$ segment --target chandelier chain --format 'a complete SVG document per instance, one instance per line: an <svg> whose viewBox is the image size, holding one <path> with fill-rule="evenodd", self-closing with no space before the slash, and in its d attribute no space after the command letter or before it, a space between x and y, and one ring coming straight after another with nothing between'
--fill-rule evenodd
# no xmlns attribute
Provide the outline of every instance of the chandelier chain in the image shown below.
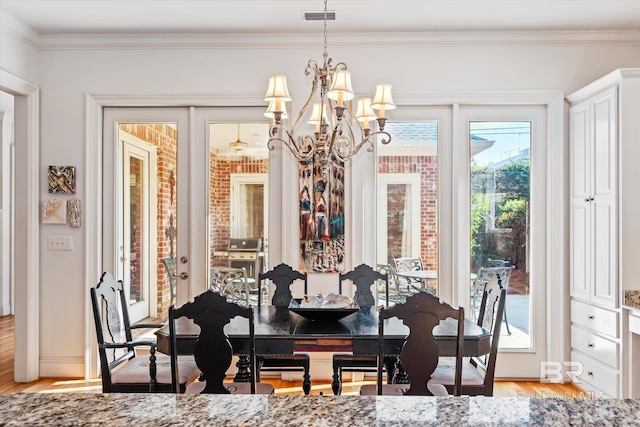
<svg viewBox="0 0 640 427"><path fill-rule="evenodd" d="M323 56L325 64L326 66L326 61L328 56L327 49L327 0L324 0L324 51Z"/></svg>

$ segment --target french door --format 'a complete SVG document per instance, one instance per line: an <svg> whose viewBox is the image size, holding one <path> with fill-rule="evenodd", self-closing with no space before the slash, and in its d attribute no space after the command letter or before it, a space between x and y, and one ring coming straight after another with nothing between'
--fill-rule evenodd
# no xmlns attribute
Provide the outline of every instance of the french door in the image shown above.
<svg viewBox="0 0 640 427"><path fill-rule="evenodd" d="M547 227L546 168L546 109L542 106L476 106L453 104L441 107L419 106L398 108L385 127L394 137L390 146L378 146L377 205L377 262L382 264L411 251L411 256L421 256L428 269L437 270L439 296L448 303L464 306L469 319L473 317L473 280L480 268L501 260L514 267L507 297L507 316L503 321L497 377L539 378L541 361L546 358L546 257L545 248ZM413 204L412 190L420 196ZM416 173L419 179L417 183L410 180ZM412 242L419 242L418 248L411 248ZM418 215L418 227L412 224Z"/></svg>
<svg viewBox="0 0 640 427"><path fill-rule="evenodd" d="M175 257L177 282L176 291L178 304L188 301L198 291L206 288L206 257L204 249L206 238L190 230L206 228L206 212L197 208L205 204L192 201L208 197L196 183L206 179L207 148L204 140L197 143L192 138L193 131L191 126L192 108L105 108L103 119L104 126L103 181L104 198L103 221L103 269L117 273L119 279L129 284L130 300L129 310L134 323L142 317L165 317L170 303L170 282L162 260ZM139 294L134 280L149 284ZM148 158L140 154L140 146L146 146L146 152L156 153ZM126 141L142 141L134 148Z"/></svg>
<svg viewBox="0 0 640 427"><path fill-rule="evenodd" d="M459 282L459 300L471 311L476 304L473 288L468 285L482 268L503 266L510 269L510 275L503 284L507 289L505 316L502 323L496 377L540 378L540 365L546 356L546 335L545 236L547 226L545 188L545 160L546 156L545 127L545 108L540 106L460 106L457 130L465 144L454 157L454 168L462 172L454 175L466 177L467 196L463 205L465 214L459 216L455 226L460 230L460 236L469 236L457 242L460 277L468 278Z"/></svg>
<svg viewBox="0 0 640 427"><path fill-rule="evenodd" d="M126 287L130 302L129 311L134 322L147 316L165 318L171 301L169 276L163 261L174 257L176 264L176 301L178 306L209 288L209 267L215 262L227 263L226 256L218 254L227 248L230 226L229 197L220 192L228 192L230 172L244 181L253 173L253 183L258 175L262 184L268 171L268 151L265 144L269 124L263 115L263 108L239 107L108 108L104 109L104 161L103 269L115 272ZM267 236L268 215L265 208L268 202L268 188L262 186L252 199L256 201L251 211L253 229L258 229L264 242ZM238 123L243 123L251 131L242 138L252 142L245 153L230 152L228 144L237 138ZM233 135L226 135L223 130L228 124L233 130ZM246 214L246 208L237 210Z"/></svg>

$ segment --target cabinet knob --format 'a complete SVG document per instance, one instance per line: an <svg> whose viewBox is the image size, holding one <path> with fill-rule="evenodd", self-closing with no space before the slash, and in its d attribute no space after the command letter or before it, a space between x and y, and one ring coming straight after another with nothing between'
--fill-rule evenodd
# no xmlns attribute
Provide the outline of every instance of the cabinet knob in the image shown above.
<svg viewBox="0 0 640 427"><path fill-rule="evenodd" d="M594 344L593 343L589 343L586 345L590 348L593 348L594 346Z"/></svg>
<svg viewBox="0 0 640 427"><path fill-rule="evenodd" d="M590 200L590 198L585 198L585 202L589 202Z"/></svg>
<svg viewBox="0 0 640 427"><path fill-rule="evenodd" d="M592 371L588 371L587 374L588 376L593 377L593 372Z"/></svg>
<svg viewBox="0 0 640 427"><path fill-rule="evenodd" d="M593 320L594 319L594 315L590 315L589 314L588 319Z"/></svg>

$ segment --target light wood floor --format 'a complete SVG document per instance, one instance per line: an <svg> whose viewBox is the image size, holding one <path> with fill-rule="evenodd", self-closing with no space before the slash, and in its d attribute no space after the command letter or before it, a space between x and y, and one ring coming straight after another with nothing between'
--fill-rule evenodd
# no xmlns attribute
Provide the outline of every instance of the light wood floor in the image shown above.
<svg viewBox="0 0 640 427"><path fill-rule="evenodd" d="M28 383L17 383L13 381L14 351L14 316L2 316L0 320L0 394L24 392L38 392L42 393L55 392L101 393L101 383L99 378L90 380L63 378L44 378ZM525 381L496 381L494 388L494 395L500 397L520 397L543 398L550 397L573 398L589 397L578 387L572 384L542 384L538 382ZM300 381L285 381L278 379L263 378L264 382L271 383L276 389L276 394L290 394L294 395L303 394ZM310 394L319 394L332 395L330 381L319 381L312 378L313 386ZM364 384L375 384L374 380L363 382L344 382L343 387L343 394L358 394L360 386Z"/></svg>

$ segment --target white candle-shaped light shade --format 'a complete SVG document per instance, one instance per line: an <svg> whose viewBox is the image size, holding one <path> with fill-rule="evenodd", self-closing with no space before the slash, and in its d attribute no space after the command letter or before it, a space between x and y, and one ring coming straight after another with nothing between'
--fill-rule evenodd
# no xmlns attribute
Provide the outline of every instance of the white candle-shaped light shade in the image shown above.
<svg viewBox="0 0 640 427"><path fill-rule="evenodd" d="M284 119L283 120L288 118L288 114L286 108L286 104L282 103L281 106L280 110L276 110L276 101L270 101L268 106L264 114L267 117L271 119L275 119L275 112L277 111L281 111L281 119Z"/></svg>
<svg viewBox="0 0 640 427"><path fill-rule="evenodd" d="M351 100L354 98L354 93L352 88L350 71L345 70L335 71L332 77L331 86L327 94L328 98L337 101L337 107L343 107L343 102Z"/></svg>
<svg viewBox="0 0 640 427"><path fill-rule="evenodd" d="M375 96L370 106L374 109L379 110L379 118L385 118L385 111L395 109L396 107L391 94L391 90L392 86L389 84L378 84L376 88Z"/></svg>
<svg viewBox="0 0 640 427"><path fill-rule="evenodd" d="M356 119L363 123L365 129L369 129L369 121L376 119L376 115L371 106L371 98L362 98L358 100L356 115Z"/></svg>
<svg viewBox="0 0 640 427"><path fill-rule="evenodd" d="M326 111L326 105L318 103L314 103L311 115L308 121L309 124L315 124L315 132L319 132L323 117L325 119L327 118Z"/></svg>
<svg viewBox="0 0 640 427"><path fill-rule="evenodd" d="M265 101L273 101L275 102L274 106L275 110L273 111L283 111L284 107L284 102L291 101L291 97L288 90L286 80L286 76L281 75L277 75L269 78L269 82L267 92L265 96Z"/></svg>

